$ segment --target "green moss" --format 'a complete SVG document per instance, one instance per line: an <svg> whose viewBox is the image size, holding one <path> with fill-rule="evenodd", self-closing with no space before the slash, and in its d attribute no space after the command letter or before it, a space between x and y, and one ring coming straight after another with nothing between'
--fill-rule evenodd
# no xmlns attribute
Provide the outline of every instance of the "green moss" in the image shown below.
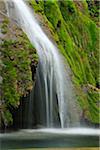
<svg viewBox="0 0 100 150"><path fill-rule="evenodd" d="M29 2L32 7L34 8L35 12L42 13L43 11L43 0L39 0L37 4L36 1L37 0L30 0Z"/></svg>
<svg viewBox="0 0 100 150"><path fill-rule="evenodd" d="M71 0L67 1L49 0L44 1L42 0L37 1L35 0L28 1L34 9L36 13L38 13L44 24L48 29L52 35L53 38L57 44L59 49L66 59L73 73L72 80L76 90L77 99L83 111L86 110L85 117L93 123L98 123L98 117L99 112L98 105L98 92L94 92L93 90L89 89L88 84L95 86L99 83L98 74L99 66L98 62L99 58L98 52L99 46L98 28L94 22L98 23L98 6L96 2L92 1L75 1ZM3 45L3 55L4 71L2 72L4 76L3 80L4 84L5 93L3 98L4 98L6 102L6 106L12 105L13 107L17 107L19 104L19 97L25 93L31 87L32 83L32 76L31 72L30 65L33 61L37 62L38 58L36 53L33 47L26 38L25 35L17 37L20 39L17 41L4 41ZM8 23L4 23L4 27L1 28L6 29ZM89 13L92 17L90 19ZM24 46L18 46L22 44ZM10 79L9 77L10 74ZM10 118L12 117L7 117Z"/></svg>
<svg viewBox="0 0 100 150"><path fill-rule="evenodd" d="M1 25L0 24L1 32L1 33L6 34L8 30L8 26L9 20L8 19L4 19Z"/></svg>
<svg viewBox="0 0 100 150"><path fill-rule="evenodd" d="M9 125L13 123L13 120L12 115L7 108L3 113L3 118L2 118L4 121L5 126L7 126L9 123Z"/></svg>
<svg viewBox="0 0 100 150"><path fill-rule="evenodd" d="M91 19L93 19L93 21L95 21L98 26L99 23L99 16L100 2L99 1L91 0L93 1L89 0L86 0L86 1L88 5L88 9Z"/></svg>
<svg viewBox="0 0 100 150"><path fill-rule="evenodd" d="M6 109L6 113L4 108L3 115L4 113L3 117L4 125L6 122L7 126L8 124L13 122L13 118L10 116L12 116L9 110L10 107L15 108L19 106L20 102L20 98L21 96L25 96L31 89L32 91L33 84L31 66L31 64L34 60L34 64L36 67L38 59L38 58L35 50L27 39L25 35L20 36L17 40L5 40L1 43L1 47L2 63L3 63L1 71L1 76L3 77L3 81L1 86L2 88L2 97L1 101L4 101Z"/></svg>
<svg viewBox="0 0 100 150"><path fill-rule="evenodd" d="M100 114L99 105L99 100L98 102L99 98L99 93L91 90L88 92L88 99L89 105L90 115L91 113L90 118L91 122L98 123L99 121L99 114L100 116L99 112Z"/></svg>
<svg viewBox="0 0 100 150"><path fill-rule="evenodd" d="M58 5L57 5L56 1L52 0L53 1L45 1L44 4L44 12L47 18L52 24L54 27L55 29L57 26L59 20L60 22L61 16ZM54 11L55 10L57 11Z"/></svg>
<svg viewBox="0 0 100 150"><path fill-rule="evenodd" d="M83 91L83 87L87 86L89 84L96 86L96 83L98 83L98 53L98 29L95 23L90 19L88 11L88 6L85 0L83 1L71 1L73 0L65 1L61 1L53 0L51 1L47 0L49 1L44 1L44 5L43 7L43 2L41 6L43 11L42 12L43 18L47 17L46 18L51 25L51 26L47 27L52 30L52 34L54 39L57 43L58 46L60 50L67 60L70 66L73 73L73 75L72 79L74 84L76 88L77 98L84 112L85 108L86 110L86 118L92 122L97 123L98 123L98 107L94 108L95 102L96 101L98 101L98 97L94 94L93 95L93 90L90 95L90 93L87 88L86 88L88 92ZM38 7L38 4L36 4L36 7ZM50 27L53 26L53 28Z"/></svg>
<svg viewBox="0 0 100 150"><path fill-rule="evenodd" d="M74 19L74 18L76 15L76 9L74 4L73 1L69 0L70 1L59 1L59 7L61 11L63 17L65 21L68 21Z"/></svg>

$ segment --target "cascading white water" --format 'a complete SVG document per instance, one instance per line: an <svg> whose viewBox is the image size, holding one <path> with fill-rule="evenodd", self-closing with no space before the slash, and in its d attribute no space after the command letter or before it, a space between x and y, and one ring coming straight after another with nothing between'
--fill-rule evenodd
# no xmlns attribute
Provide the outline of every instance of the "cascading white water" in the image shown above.
<svg viewBox="0 0 100 150"><path fill-rule="evenodd" d="M9 3L13 2L14 7L16 14L16 15L18 22L23 30L27 35L31 42L34 46L36 49L39 56L39 62L41 66L41 72L43 77L44 87L42 85L41 88L44 88L45 92L45 97L46 113L46 117L47 127L49 127L53 125L53 106L54 98L53 93L54 87L52 86L55 86L56 100L57 98L58 104L59 113L61 125L62 128L69 126L71 125L69 124L75 124L79 123L79 114L76 109L75 107L77 107L75 103L75 97L73 93L71 82L69 76L69 74L67 70L68 68L65 69L63 62L58 50L54 45L48 38L41 28L39 24L36 20L34 14L23 0L8 0Z"/></svg>

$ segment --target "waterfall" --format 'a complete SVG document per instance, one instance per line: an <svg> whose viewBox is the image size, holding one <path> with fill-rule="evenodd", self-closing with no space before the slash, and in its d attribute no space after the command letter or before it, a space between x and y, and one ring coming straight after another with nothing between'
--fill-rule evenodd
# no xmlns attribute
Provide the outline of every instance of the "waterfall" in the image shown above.
<svg viewBox="0 0 100 150"><path fill-rule="evenodd" d="M46 121L46 127L54 127L55 117L57 114L59 117L60 123L62 128L72 126L79 124L79 118L80 118L76 103L76 98L73 91L71 80L69 76L69 69L66 64L65 68L64 62L60 53L56 46L52 43L44 32L41 28L37 20L36 19L34 14L28 6L24 0L9 0L5 3L11 4L11 2L14 8L14 12L16 15L17 20L23 30L26 34L30 41L36 49L39 57L39 63L37 71L37 78L35 90L35 94L34 101L35 101L34 105L38 105L39 114L38 119L43 117L44 114L45 118L46 119L42 119ZM10 12L11 8L8 7L9 11L9 16L11 16ZM31 104L33 104L31 99L30 103L30 107L32 107ZM30 115L29 114L30 119L32 119ZM43 110L45 112L42 114ZM40 107L40 111L39 109L39 105Z"/></svg>

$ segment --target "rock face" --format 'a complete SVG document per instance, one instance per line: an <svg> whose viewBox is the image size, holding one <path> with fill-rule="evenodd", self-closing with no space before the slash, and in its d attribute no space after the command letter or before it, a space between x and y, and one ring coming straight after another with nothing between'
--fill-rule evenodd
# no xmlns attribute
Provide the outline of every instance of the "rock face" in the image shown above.
<svg viewBox="0 0 100 150"><path fill-rule="evenodd" d="M80 2L76 0L70 1L59 1L55 0L49 1L50 0L44 1L40 0L40 1L30 0L30 4L38 15L38 18L40 18L40 23L43 27L44 31L46 27L46 31L49 35L49 37L52 37L56 43L61 52L67 60L69 64L73 74L72 75L72 80L75 86L77 97L77 99L83 111L84 117L82 114L82 116L86 120L92 123L97 124L99 123L99 110L98 106L99 100L99 84L98 73L99 67L98 63L99 57L98 53L99 45L98 29L99 21L98 23L99 17L99 4L96 3L96 1L80 1ZM49 32L47 32L48 29ZM95 88L90 88L93 87Z"/></svg>
<svg viewBox="0 0 100 150"><path fill-rule="evenodd" d="M20 103L20 97L25 96L32 90L34 83L34 79L38 58L35 50L28 40L26 36L13 20L9 20L6 16L6 11L3 11L5 10L4 3L2 2L0 2L1 11L0 14L0 51L1 49L0 56L0 119L0 128L4 126L8 126L8 125L12 124L13 120L12 115L10 112L11 109L15 109L19 107Z"/></svg>

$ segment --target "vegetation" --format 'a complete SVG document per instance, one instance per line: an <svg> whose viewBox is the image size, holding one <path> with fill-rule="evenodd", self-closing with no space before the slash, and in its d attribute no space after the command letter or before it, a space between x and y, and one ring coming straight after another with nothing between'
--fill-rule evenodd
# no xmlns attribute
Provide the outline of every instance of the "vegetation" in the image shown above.
<svg viewBox="0 0 100 150"><path fill-rule="evenodd" d="M80 104L80 105L85 113L85 118L93 123L99 123L99 110L98 106L99 100L99 80L98 76L99 72L99 60L99 50L98 52L99 46L99 36L98 34L99 30L97 24L98 26L98 4L94 1L75 1L71 0L65 1L50 0L46 1L39 0L38 2L34 0L31 0L31 4L34 9L38 15L43 16L40 18L43 18L44 22L44 26L48 27L48 29L52 35L53 40L54 39L62 53L64 55L68 62L71 68L73 73L72 80L75 86L77 95L77 98Z"/></svg>
<svg viewBox="0 0 100 150"><path fill-rule="evenodd" d="M48 30L48 36L54 40L60 51L64 56L69 64L72 71L72 80L75 87L77 99L83 111L84 117L87 120L98 125L99 121L99 86L100 88L98 75L99 73L99 50L98 52L99 46L99 31L98 27L99 25L99 2L94 0L85 0L81 1L73 0L29 0L30 5L32 6L40 19L41 26ZM38 60L38 58L35 50L28 40L25 34L17 27L12 25L13 23L4 17L2 22L1 20L0 27L1 30L0 35L0 50L1 48L0 56L1 60L0 61L0 83L1 89L0 93L1 97L0 104L0 116L1 120L0 125L5 125L12 124L13 120L12 115L10 111L11 108L15 108L19 107L20 103L20 99L22 96L26 96L33 87L32 75L34 76L35 72L32 72L31 67L36 67ZM0 18L2 18L1 14Z"/></svg>
<svg viewBox="0 0 100 150"><path fill-rule="evenodd" d="M15 30L15 35L13 32L12 34L9 27L10 25L10 23L5 17L1 25L1 29L3 35L1 39L1 43L0 45L1 49L0 58L1 58L0 67L2 82L0 82L1 90L0 112L0 117L2 121L2 124L0 124L2 126L3 123L6 126L8 126L8 124L12 124L13 122L12 113L11 115L10 109L19 107L20 103L20 98L23 96L25 96L32 90L33 86L32 73L31 68L34 64L35 69L38 61L38 58L35 50L28 40L26 36L19 28L15 26L14 25L13 30ZM9 40L8 36L11 35L10 39ZM35 73L36 72L33 72L33 77Z"/></svg>

